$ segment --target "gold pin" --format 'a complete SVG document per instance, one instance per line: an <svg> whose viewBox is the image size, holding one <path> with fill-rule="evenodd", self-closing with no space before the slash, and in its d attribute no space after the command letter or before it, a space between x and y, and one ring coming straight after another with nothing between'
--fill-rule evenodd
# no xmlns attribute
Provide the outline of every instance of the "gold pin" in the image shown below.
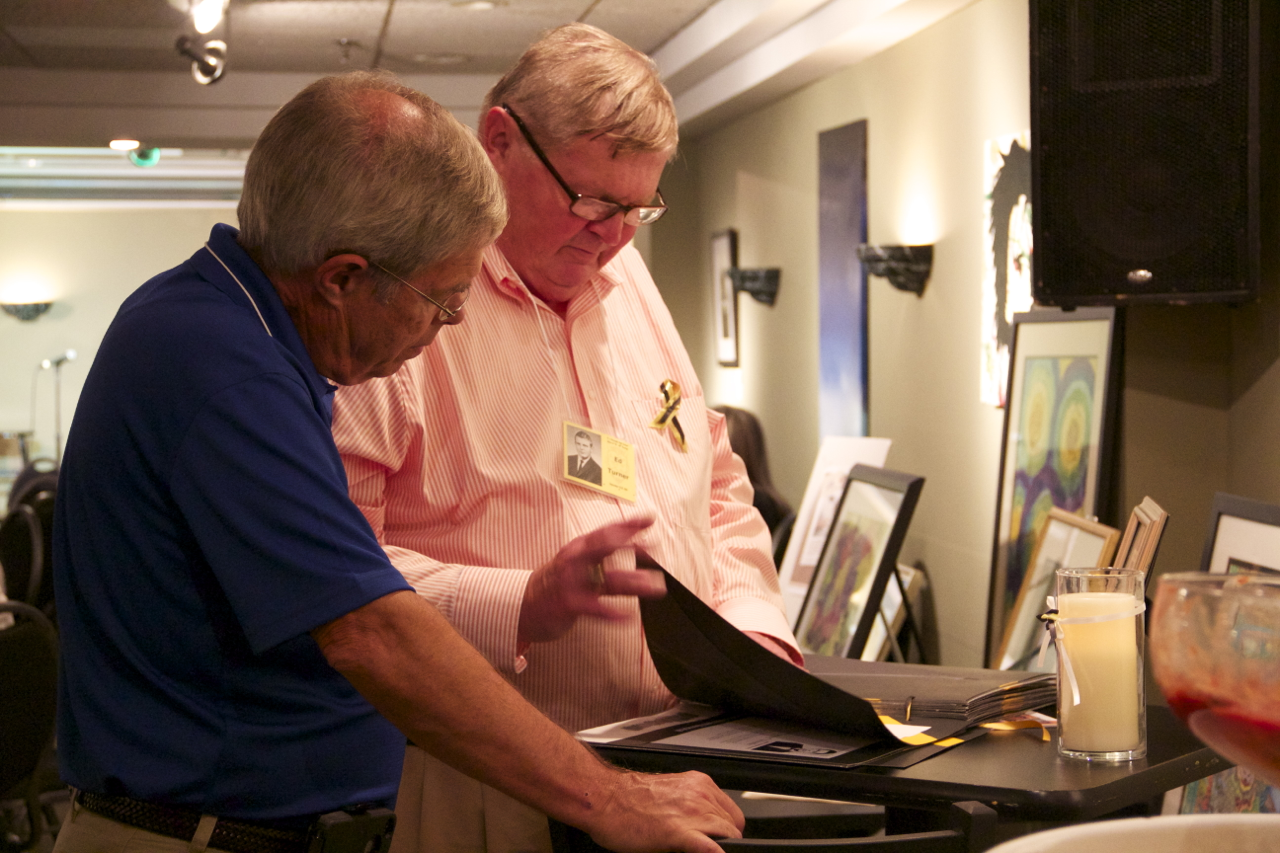
<svg viewBox="0 0 1280 853"><path fill-rule="evenodd" d="M660 431L670 430L682 452L688 452L684 432L676 416L682 401L680 385L674 381L669 379L661 383L660 388L663 398L662 408L657 416L651 423L649 427Z"/></svg>

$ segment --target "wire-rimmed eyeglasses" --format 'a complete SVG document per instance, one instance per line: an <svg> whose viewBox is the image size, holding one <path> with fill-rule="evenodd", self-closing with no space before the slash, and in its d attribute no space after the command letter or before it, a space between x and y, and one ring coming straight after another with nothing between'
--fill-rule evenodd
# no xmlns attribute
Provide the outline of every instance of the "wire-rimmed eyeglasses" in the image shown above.
<svg viewBox="0 0 1280 853"><path fill-rule="evenodd" d="M461 311L469 298L471 291L470 287L454 292L442 303L376 262L370 261L369 263L388 275L393 277L438 308L436 320L442 322L454 317Z"/></svg>
<svg viewBox="0 0 1280 853"><path fill-rule="evenodd" d="M656 204L644 205L623 205L598 198L584 196L571 189L567 183L556 170L532 136L525 124L509 105L503 103L502 108L509 114L535 154L570 198L570 211L581 218L591 221L604 221L622 211L624 224L635 226L656 222L666 211L667 206L659 188L656 194Z"/></svg>

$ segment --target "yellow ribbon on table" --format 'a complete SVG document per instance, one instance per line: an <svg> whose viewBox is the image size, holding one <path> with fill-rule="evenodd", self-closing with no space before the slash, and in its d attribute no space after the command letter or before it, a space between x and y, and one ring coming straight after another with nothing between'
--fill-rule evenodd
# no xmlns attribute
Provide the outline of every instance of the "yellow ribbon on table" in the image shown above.
<svg viewBox="0 0 1280 853"><path fill-rule="evenodd" d="M687 447L684 432L676 416L681 404L681 390L679 384L672 380L667 379L661 383L660 388L663 398L662 408L659 413L651 423L649 427L659 431L670 430L682 452L687 452Z"/></svg>
<svg viewBox="0 0 1280 853"><path fill-rule="evenodd" d="M994 731L1012 731L1028 729L1038 729L1040 739L1045 742L1051 741L1051 737L1047 728L1043 723L1035 720L1003 720L979 724L984 728Z"/></svg>

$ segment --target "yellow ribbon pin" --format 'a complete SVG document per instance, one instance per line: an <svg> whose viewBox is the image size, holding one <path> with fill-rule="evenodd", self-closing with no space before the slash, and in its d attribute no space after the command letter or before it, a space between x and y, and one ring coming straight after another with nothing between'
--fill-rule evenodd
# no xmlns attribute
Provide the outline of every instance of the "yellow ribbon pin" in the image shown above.
<svg viewBox="0 0 1280 853"><path fill-rule="evenodd" d="M681 388L675 381L667 379L662 382L660 388L663 398L662 408L649 427L659 431L670 430L682 452L687 452L687 447L684 432L676 416L681 404Z"/></svg>

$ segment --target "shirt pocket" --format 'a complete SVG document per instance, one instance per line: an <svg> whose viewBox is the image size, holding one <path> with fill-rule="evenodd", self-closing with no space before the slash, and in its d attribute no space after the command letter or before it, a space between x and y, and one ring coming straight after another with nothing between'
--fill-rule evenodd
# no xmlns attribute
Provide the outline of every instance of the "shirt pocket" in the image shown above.
<svg viewBox="0 0 1280 853"><path fill-rule="evenodd" d="M670 429L656 430L649 426L662 408L662 397L655 395L645 399L632 399L634 422L630 431L636 444L637 489L637 508L654 516L658 522L640 539L656 560L697 593L702 594L696 579L708 571L711 545L710 520L710 493L712 461L705 402L701 396L683 397L676 416L685 434L686 450L682 451Z"/></svg>

